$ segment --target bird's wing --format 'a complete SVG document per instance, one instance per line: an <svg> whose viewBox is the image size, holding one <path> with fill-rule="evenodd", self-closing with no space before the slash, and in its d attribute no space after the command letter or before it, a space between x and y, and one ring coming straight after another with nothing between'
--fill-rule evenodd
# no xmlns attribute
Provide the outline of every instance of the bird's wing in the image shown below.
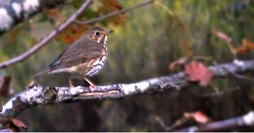
<svg viewBox="0 0 254 133"><path fill-rule="evenodd" d="M53 69L69 67L77 65L85 62L90 59L99 58L102 54L101 50L103 49L103 45L101 44L93 44L96 42L88 42L90 43L82 44L75 43L68 48L48 67ZM80 42L79 40L78 42Z"/></svg>
<svg viewBox="0 0 254 133"><path fill-rule="evenodd" d="M65 49L53 62L48 66L52 68L58 65L59 64L59 60L62 56L68 49L69 48Z"/></svg>

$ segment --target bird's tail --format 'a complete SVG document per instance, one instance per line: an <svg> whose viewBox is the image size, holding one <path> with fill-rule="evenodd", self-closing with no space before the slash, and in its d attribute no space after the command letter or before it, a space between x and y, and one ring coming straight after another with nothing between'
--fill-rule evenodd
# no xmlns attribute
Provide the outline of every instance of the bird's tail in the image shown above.
<svg viewBox="0 0 254 133"><path fill-rule="evenodd" d="M49 73L53 70L51 69L47 69L34 75L35 80L36 79L41 76L48 74L51 74Z"/></svg>

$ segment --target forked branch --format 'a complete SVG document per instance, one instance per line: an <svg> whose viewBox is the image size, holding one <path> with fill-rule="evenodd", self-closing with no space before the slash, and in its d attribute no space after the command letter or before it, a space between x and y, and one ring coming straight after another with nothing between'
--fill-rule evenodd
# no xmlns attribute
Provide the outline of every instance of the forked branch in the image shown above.
<svg viewBox="0 0 254 133"><path fill-rule="evenodd" d="M130 11L139 7L140 7L144 6L153 2L155 0L150 0L139 4L129 8L114 12L97 18L82 22L76 20L79 15L88 7L92 0L86 0L86 1L71 17L66 21L59 26L54 29L56 30L54 30L38 43L34 45L34 46L27 51L20 55L4 62L0 63L0 69L3 68L5 68L9 66L20 62L23 61L38 51L44 46L48 44L51 40L53 40L56 35L60 32L62 31L73 22L85 24L89 24L104 20L105 19L125 12Z"/></svg>

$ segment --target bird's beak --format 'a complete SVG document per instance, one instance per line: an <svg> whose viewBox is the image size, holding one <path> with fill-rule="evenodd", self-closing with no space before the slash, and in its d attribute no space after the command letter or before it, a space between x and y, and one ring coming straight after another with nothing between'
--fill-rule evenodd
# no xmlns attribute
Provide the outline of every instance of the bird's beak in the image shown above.
<svg viewBox="0 0 254 133"><path fill-rule="evenodd" d="M109 34L113 32L113 30L109 30L108 32L107 30L107 34Z"/></svg>

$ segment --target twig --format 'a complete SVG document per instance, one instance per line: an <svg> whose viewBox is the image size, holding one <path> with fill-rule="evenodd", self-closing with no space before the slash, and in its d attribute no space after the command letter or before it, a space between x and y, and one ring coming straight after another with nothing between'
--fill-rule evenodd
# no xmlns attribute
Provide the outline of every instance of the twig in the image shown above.
<svg viewBox="0 0 254 133"><path fill-rule="evenodd" d="M194 95L198 97L208 98L213 97L222 97L226 95L226 94L237 93L240 91L240 88L236 87L238 88L233 88L227 89L223 91L212 93L205 94L195 93L191 93Z"/></svg>
<svg viewBox="0 0 254 133"><path fill-rule="evenodd" d="M22 61L24 60L33 54L41 48L50 42L57 34L58 33L62 31L74 21L77 17L79 15L88 7L92 0L86 0L86 1L71 17L54 30L42 40L33 47L24 53L16 57L4 62L0 63L0 68L6 68L6 67Z"/></svg>
<svg viewBox="0 0 254 133"><path fill-rule="evenodd" d="M167 126L163 120L159 117L157 116L155 119L160 125L163 129L165 131L170 131L174 128L171 126Z"/></svg>
<svg viewBox="0 0 254 133"><path fill-rule="evenodd" d="M159 1L156 1L155 4L159 6L165 10L170 16L175 16L175 14L166 6Z"/></svg>
<svg viewBox="0 0 254 133"><path fill-rule="evenodd" d="M75 23L84 25L85 24L91 24L96 22L101 21L108 18L118 15L122 13L124 13L140 7L147 5L154 2L156 0L149 0L147 1L142 3L129 8L121 9L123 10L116 11L100 17L93 19L85 21L77 20L74 21Z"/></svg>
<svg viewBox="0 0 254 133"><path fill-rule="evenodd" d="M234 72L232 72L229 70L226 69L228 68L222 67L225 71L229 72L230 74L236 78L244 80L253 81L254 81L254 78L250 78L246 76L243 76ZM197 56L195 56L194 59L200 59L212 61L212 62L214 65L218 65L218 63L211 57ZM240 61L236 59L234 59L234 63L237 65L241 65L241 61Z"/></svg>
<svg viewBox="0 0 254 133"><path fill-rule="evenodd" d="M253 126L254 124L254 112L252 111L240 117L233 118L226 120L221 121L213 122L207 124L196 126L194 126L178 130L175 131L177 132L196 132L213 131L224 131L229 129L232 128L243 126Z"/></svg>
<svg viewBox="0 0 254 133"><path fill-rule="evenodd" d="M244 80L251 81L253 82L254 80L254 78L250 78L246 76L242 76L242 75L235 73L237 72L233 72L229 70L228 69L227 67L226 69L223 65L222 68L236 78ZM242 63L242 62L236 59L235 58L234 63L237 65L244 65L240 63ZM213 61L213 64L217 65L219 64L215 61Z"/></svg>

